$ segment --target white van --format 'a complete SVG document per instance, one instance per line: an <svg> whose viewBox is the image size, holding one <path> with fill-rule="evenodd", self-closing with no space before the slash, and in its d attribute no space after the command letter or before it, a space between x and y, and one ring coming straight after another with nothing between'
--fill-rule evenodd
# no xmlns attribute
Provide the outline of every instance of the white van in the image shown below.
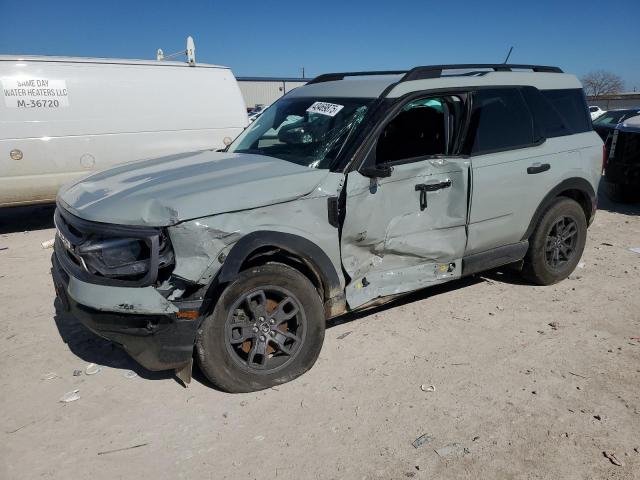
<svg viewBox="0 0 640 480"><path fill-rule="evenodd" d="M228 67L172 61L160 61L31 56L0 56L0 203L0 207L53 201L60 186L96 170L124 162L179 153L223 148L245 128L248 122L244 101L234 75Z"/></svg>

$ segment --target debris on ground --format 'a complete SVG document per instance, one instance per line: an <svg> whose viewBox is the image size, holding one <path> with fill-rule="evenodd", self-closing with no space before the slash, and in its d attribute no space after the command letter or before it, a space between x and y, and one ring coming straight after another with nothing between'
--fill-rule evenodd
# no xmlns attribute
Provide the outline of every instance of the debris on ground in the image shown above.
<svg viewBox="0 0 640 480"><path fill-rule="evenodd" d="M79 390L77 389L66 393L61 397L59 401L63 403L67 403L75 401L79 399L80 397Z"/></svg>
<svg viewBox="0 0 640 480"><path fill-rule="evenodd" d="M55 240L56 239L51 239L41 243L42 248L45 249L51 248L54 246Z"/></svg>
<svg viewBox="0 0 640 480"><path fill-rule="evenodd" d="M559 326L559 322L555 321L553 321L547 324L554 330L557 330Z"/></svg>
<svg viewBox="0 0 640 480"><path fill-rule="evenodd" d="M480 436L477 436L473 437L472 441L474 442L480 439Z"/></svg>
<svg viewBox="0 0 640 480"><path fill-rule="evenodd" d="M148 443L145 443L136 445L133 446L116 449L98 452L97 455L102 455L119 452L133 449L149 445Z"/></svg>
<svg viewBox="0 0 640 480"><path fill-rule="evenodd" d="M422 384L421 387L420 387L423 392L435 392L435 390L436 390L434 385L428 385Z"/></svg>
<svg viewBox="0 0 640 480"><path fill-rule="evenodd" d="M433 440L432 436L428 434L423 434L412 442L413 447L417 449L418 448L427 443Z"/></svg>
<svg viewBox="0 0 640 480"><path fill-rule="evenodd" d="M88 375L93 375L98 373L101 371L101 367L98 365L94 363L89 363L85 368L85 374Z"/></svg>
<svg viewBox="0 0 640 480"><path fill-rule="evenodd" d="M584 261L580 261L577 265L577 268L584 269L585 267L585 263Z"/></svg>
<svg viewBox="0 0 640 480"><path fill-rule="evenodd" d="M610 460L611 463L617 466L624 466L624 465L616 456L613 452L610 452L604 451L603 454L606 458Z"/></svg>
<svg viewBox="0 0 640 480"><path fill-rule="evenodd" d="M601 242L601 245L606 246L615 246L611 243L605 242Z"/></svg>
<svg viewBox="0 0 640 480"><path fill-rule="evenodd" d="M589 377L579 374L569 371L568 372L568 373L574 376L580 377L581 378L588 379Z"/></svg>
<svg viewBox="0 0 640 480"><path fill-rule="evenodd" d="M76 369L74 370L73 371L73 376L78 376L82 375L82 370Z"/></svg>
<svg viewBox="0 0 640 480"><path fill-rule="evenodd" d="M628 249L630 250L628 251L632 251L631 252L640 254L640 247L633 247Z"/></svg>
<svg viewBox="0 0 640 480"><path fill-rule="evenodd" d="M0 251L7 250L8 250L9 247L0 247Z"/></svg>
<svg viewBox="0 0 640 480"><path fill-rule="evenodd" d="M125 370L124 376L125 378L132 379L138 376L137 373L131 370L127 370L126 372Z"/></svg>
<svg viewBox="0 0 640 480"><path fill-rule="evenodd" d="M352 331L348 331L342 334L337 337L338 340L341 340L345 338L352 333Z"/></svg>
<svg viewBox="0 0 640 480"><path fill-rule="evenodd" d="M453 454L466 454L471 453L469 449L457 443L454 443L447 445L438 449L433 449L440 457L444 457Z"/></svg>
<svg viewBox="0 0 640 480"><path fill-rule="evenodd" d="M593 418L599 421L601 421L601 416L599 415L594 415Z"/></svg>
<svg viewBox="0 0 640 480"><path fill-rule="evenodd" d="M41 377L42 380L51 380L57 377L57 374L54 372L50 372L43 374Z"/></svg>

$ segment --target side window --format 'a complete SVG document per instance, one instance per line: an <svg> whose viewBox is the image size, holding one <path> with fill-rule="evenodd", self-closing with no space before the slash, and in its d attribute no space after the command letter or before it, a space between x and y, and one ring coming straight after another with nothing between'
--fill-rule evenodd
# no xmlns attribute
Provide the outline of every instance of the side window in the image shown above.
<svg viewBox="0 0 640 480"><path fill-rule="evenodd" d="M480 90L473 95L473 107L466 150L473 154L478 154L524 147L533 144L535 140L534 135L533 118L518 88L506 88L502 89L494 89Z"/></svg>
<svg viewBox="0 0 640 480"><path fill-rule="evenodd" d="M537 88L528 86L522 88L522 93L534 117L534 121L537 137L552 138L571 134L572 132L567 123L558 112L556 108Z"/></svg>
<svg viewBox="0 0 640 480"><path fill-rule="evenodd" d="M430 156L446 155L451 153L456 131L462 118L463 111L463 101L458 97L433 97L414 100L406 104L402 109L386 126L378 138L376 146L376 163L380 164Z"/></svg>
<svg viewBox="0 0 640 480"><path fill-rule="evenodd" d="M570 130L571 134L584 132L592 130L592 126L585 99L584 92L580 89L558 89L554 90L541 90L542 95L552 104Z"/></svg>

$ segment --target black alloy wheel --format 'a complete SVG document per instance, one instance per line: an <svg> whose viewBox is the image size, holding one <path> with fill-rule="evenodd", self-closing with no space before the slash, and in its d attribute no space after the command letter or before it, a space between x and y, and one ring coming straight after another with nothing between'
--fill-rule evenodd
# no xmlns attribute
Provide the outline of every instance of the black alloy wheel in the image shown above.
<svg viewBox="0 0 640 480"><path fill-rule="evenodd" d="M576 252L578 228L576 221L570 217L565 216L561 216L551 227L546 240L545 257L548 265L554 270L558 270L572 260Z"/></svg>
<svg viewBox="0 0 640 480"><path fill-rule="evenodd" d="M283 367L295 358L303 342L306 328L306 317L296 297L290 292L278 286L270 285L246 293L236 301L228 315L225 330L226 345L232 358L240 365L253 370L257 373L272 372Z"/></svg>

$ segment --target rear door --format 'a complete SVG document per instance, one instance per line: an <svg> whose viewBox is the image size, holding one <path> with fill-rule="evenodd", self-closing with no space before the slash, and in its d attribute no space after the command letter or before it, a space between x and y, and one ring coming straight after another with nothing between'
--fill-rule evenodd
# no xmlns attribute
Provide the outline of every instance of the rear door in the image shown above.
<svg viewBox="0 0 640 480"><path fill-rule="evenodd" d="M466 149L471 155L473 186L472 191L467 255L483 252L498 247L519 242L531 218L532 213L531 206L535 209L539 203L540 193L547 191L546 185L550 167L541 138L535 134L533 117L519 87L481 89L473 94L473 106Z"/></svg>
<svg viewBox="0 0 640 480"><path fill-rule="evenodd" d="M466 244L466 229L469 163L467 159L454 155L458 144L458 132L464 113L464 100L459 96L417 98L404 104L395 117L382 126L361 171L348 173L346 191L346 211L341 240L342 265L350 278L346 291L347 301L352 309L377 298L411 291L460 276L461 260Z"/></svg>
<svg viewBox="0 0 640 480"><path fill-rule="evenodd" d="M564 179L581 174L583 168L579 151L586 139L574 134L591 130L586 107L581 90L537 90L533 86L482 89L473 94L473 109L465 151L471 152L472 176L472 188L467 255L480 253L499 247L519 243L525 235L536 210L546 195Z"/></svg>

